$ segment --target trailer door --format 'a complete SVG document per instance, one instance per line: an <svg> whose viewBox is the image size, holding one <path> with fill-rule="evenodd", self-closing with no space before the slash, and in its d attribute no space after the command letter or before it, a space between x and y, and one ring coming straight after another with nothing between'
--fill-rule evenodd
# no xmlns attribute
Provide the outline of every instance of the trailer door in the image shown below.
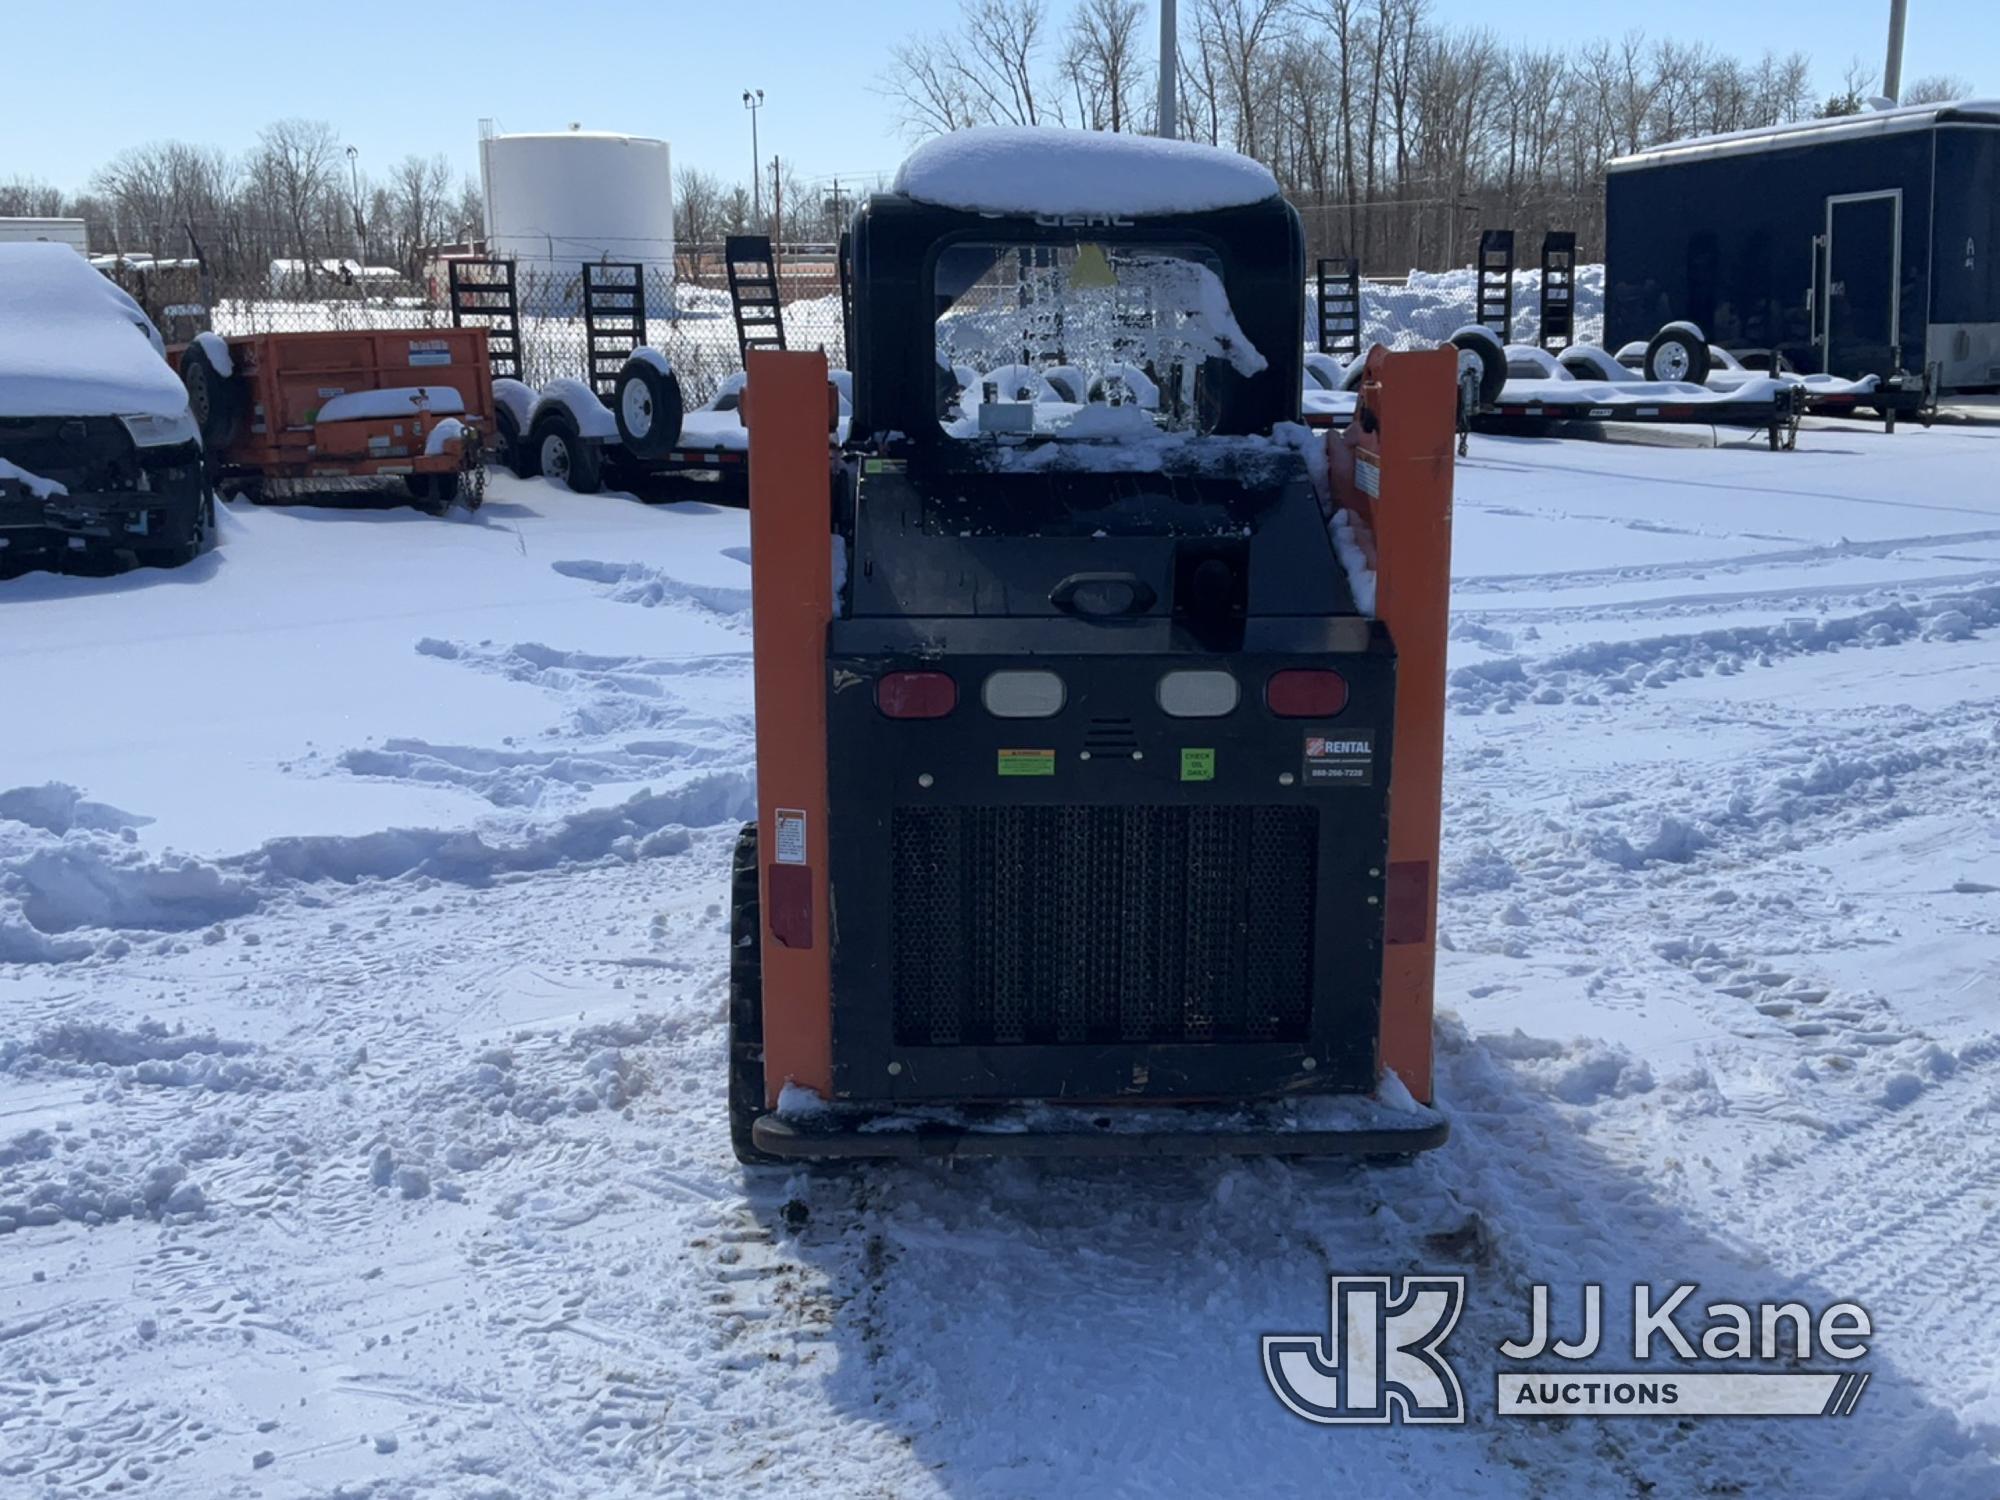
<svg viewBox="0 0 2000 1500"><path fill-rule="evenodd" d="M1815 290L1818 303L1816 339L1821 349L1823 371L1843 377L1893 373L1900 363L1901 189L1831 196L1826 199L1826 218Z"/></svg>

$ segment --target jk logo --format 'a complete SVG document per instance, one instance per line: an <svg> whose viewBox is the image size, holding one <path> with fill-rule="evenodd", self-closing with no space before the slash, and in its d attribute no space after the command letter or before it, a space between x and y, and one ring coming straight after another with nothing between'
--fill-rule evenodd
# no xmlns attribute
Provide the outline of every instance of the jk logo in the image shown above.
<svg viewBox="0 0 2000 1500"><path fill-rule="evenodd" d="M1406 1276L1394 1295L1390 1277L1337 1276L1330 1278L1331 1335L1266 1335L1262 1340L1263 1371L1276 1396L1294 1414L1319 1424L1462 1423L1467 1419L1458 1377L1438 1350L1457 1323L1464 1305L1465 1277Z"/></svg>

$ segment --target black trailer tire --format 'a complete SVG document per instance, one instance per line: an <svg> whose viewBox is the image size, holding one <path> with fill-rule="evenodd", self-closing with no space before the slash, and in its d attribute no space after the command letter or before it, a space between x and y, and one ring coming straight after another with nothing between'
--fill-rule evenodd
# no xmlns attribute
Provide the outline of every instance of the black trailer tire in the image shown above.
<svg viewBox="0 0 2000 1500"><path fill-rule="evenodd" d="M1491 406L1497 403L1507 380L1507 360L1504 346L1496 335L1483 327L1469 326L1454 332L1449 343L1460 351L1461 371L1467 370L1469 360L1476 359L1479 367L1478 396L1480 406Z"/></svg>
<svg viewBox="0 0 2000 1500"><path fill-rule="evenodd" d="M564 410L557 408L545 412L534 421L529 434L529 446L542 476L580 494L595 494L602 486L602 451L598 442L583 437L574 419Z"/></svg>
<svg viewBox="0 0 2000 1500"><path fill-rule="evenodd" d="M765 1165L781 1160L755 1147L752 1134L756 1120L766 1112L762 1030L761 941L757 824L746 823L739 834L732 863L729 985L728 1046L728 1119L732 1151L744 1165Z"/></svg>
<svg viewBox="0 0 2000 1500"><path fill-rule="evenodd" d="M1712 362L1706 337L1697 326L1684 322L1674 322L1663 327L1648 344L1645 359L1645 374L1649 380L1704 384L1711 370Z"/></svg>
<svg viewBox="0 0 2000 1500"><path fill-rule="evenodd" d="M182 352L179 372L188 396L189 412L199 431L205 450L214 454L234 437L241 417L242 392L237 380L218 371L201 344L193 343Z"/></svg>
<svg viewBox="0 0 2000 1500"><path fill-rule="evenodd" d="M525 441L519 422L512 410L504 405L496 405L496 429L498 437L499 457L501 464L518 478L527 479L534 478L538 470L537 460Z"/></svg>
<svg viewBox="0 0 2000 1500"><path fill-rule="evenodd" d="M460 476L457 471L436 474L411 474L405 476L405 486L421 507L434 514L443 515L458 496L460 488Z"/></svg>
<svg viewBox="0 0 2000 1500"><path fill-rule="evenodd" d="M611 404L623 448L639 459L659 459L679 446L684 410L682 391L676 374L652 361L635 355L626 361L617 376Z"/></svg>

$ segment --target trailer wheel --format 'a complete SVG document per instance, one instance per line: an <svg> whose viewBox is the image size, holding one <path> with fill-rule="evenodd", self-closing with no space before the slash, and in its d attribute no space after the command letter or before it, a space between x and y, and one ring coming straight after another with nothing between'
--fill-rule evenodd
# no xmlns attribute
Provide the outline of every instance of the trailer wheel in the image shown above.
<svg viewBox="0 0 2000 1500"><path fill-rule="evenodd" d="M684 407L678 376L652 362L635 356L627 360L617 376L612 404L622 445L635 457L649 459L661 458L679 445Z"/></svg>
<svg viewBox="0 0 2000 1500"><path fill-rule="evenodd" d="M454 471L440 474L411 474L404 476L406 488L420 507L433 514L443 515L458 496L460 485L460 474Z"/></svg>
<svg viewBox="0 0 2000 1500"><path fill-rule="evenodd" d="M499 440L499 457L502 464L519 479L534 478L538 470L538 460L525 441L517 418L508 407L501 405L496 408L496 427Z"/></svg>
<svg viewBox="0 0 2000 1500"><path fill-rule="evenodd" d="M205 451L212 453L224 447L235 435L241 412L241 391L234 379L223 375L217 370L200 344L188 345L181 355L180 375L187 392L190 413L200 433Z"/></svg>
<svg viewBox="0 0 2000 1500"><path fill-rule="evenodd" d="M1472 370L1476 368L1479 405L1491 406L1499 400L1508 376L1505 349L1498 337L1484 327L1469 325L1452 334L1450 344L1458 350L1462 386Z"/></svg>
<svg viewBox="0 0 2000 1500"><path fill-rule="evenodd" d="M1645 358L1645 372L1649 380L1681 382L1699 385L1706 381L1712 363L1707 340L1701 330L1689 322L1669 323L1657 333L1648 345Z"/></svg>
<svg viewBox="0 0 2000 1500"><path fill-rule="evenodd" d="M582 494L596 493L602 485L602 454L597 442L583 438L576 423L565 410L556 409L546 412L536 419L529 432L529 446L536 458L541 476Z"/></svg>
<svg viewBox="0 0 2000 1500"><path fill-rule="evenodd" d="M732 863L728 1039L728 1116L731 1145L738 1160L747 1165L769 1164L780 1159L758 1150L751 1139L755 1120L765 1112L761 976L761 925L757 824L746 823L739 834Z"/></svg>

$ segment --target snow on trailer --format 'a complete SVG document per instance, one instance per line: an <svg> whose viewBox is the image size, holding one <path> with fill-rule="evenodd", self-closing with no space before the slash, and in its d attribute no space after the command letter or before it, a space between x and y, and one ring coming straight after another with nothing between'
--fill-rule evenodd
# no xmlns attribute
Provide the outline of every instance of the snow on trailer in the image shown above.
<svg viewBox="0 0 2000 1500"><path fill-rule="evenodd" d="M519 381L504 378L493 383L502 418L504 460L520 478L540 475L578 493L597 493L609 475L711 476L734 492L744 486L750 444L742 413L748 385L741 371L724 381L717 394L701 407L684 411L679 382L667 357L653 347L634 350L618 374L608 402L582 380L562 376L536 391ZM851 407L843 389L846 371L833 371L826 390L829 445L836 452L847 440Z"/></svg>
<svg viewBox="0 0 2000 1500"><path fill-rule="evenodd" d="M403 329L199 336L175 353L188 400L203 433L213 475L263 499L333 481L399 479L417 502L440 513L459 497L475 508L483 494L484 447L494 427L494 400L486 330L474 329Z"/></svg>

